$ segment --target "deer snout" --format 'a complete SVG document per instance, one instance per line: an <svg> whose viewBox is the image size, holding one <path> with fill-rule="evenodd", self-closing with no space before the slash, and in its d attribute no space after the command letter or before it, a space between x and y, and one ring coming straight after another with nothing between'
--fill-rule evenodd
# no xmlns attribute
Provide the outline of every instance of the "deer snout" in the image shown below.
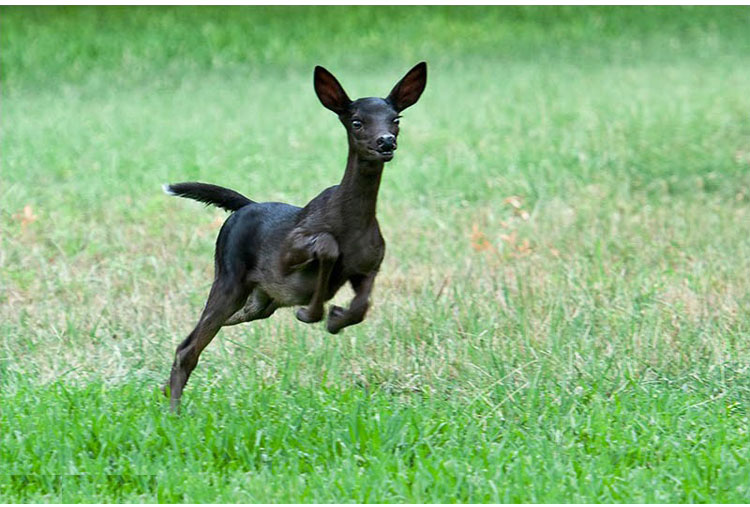
<svg viewBox="0 0 750 507"><path fill-rule="evenodd" d="M393 134L388 134L379 137L376 141L378 149L381 151L392 151L396 149L396 138Z"/></svg>

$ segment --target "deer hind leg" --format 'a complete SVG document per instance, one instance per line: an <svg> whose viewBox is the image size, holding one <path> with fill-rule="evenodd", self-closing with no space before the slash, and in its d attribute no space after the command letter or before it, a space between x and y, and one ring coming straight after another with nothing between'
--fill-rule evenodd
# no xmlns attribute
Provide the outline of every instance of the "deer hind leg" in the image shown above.
<svg viewBox="0 0 750 507"><path fill-rule="evenodd" d="M200 354L215 336L227 319L240 309L247 298L249 290L237 283L229 284L218 278L212 286L204 309L197 325L184 341L177 347L174 361L171 371L169 382L171 405L173 411L178 409L181 396L190 375L197 364Z"/></svg>
<svg viewBox="0 0 750 507"><path fill-rule="evenodd" d="M278 303L274 300L264 291L257 286L251 293L246 302L243 308L236 312L224 322L223 326L230 326L255 320L264 319L270 317L279 307Z"/></svg>

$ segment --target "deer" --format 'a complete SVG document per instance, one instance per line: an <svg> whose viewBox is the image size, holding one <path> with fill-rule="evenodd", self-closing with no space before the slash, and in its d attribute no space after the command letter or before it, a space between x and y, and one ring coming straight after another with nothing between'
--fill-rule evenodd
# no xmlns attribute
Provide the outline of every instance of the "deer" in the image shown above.
<svg viewBox="0 0 750 507"><path fill-rule="evenodd" d="M426 86L427 64L421 61L404 75L385 98L369 97L351 100L334 75L320 65L314 69L314 90L323 106L336 114L346 130L348 145L347 162L341 182L324 190L303 207L277 202L256 202L233 190L208 183L188 182L163 185L167 194L191 199L219 207L231 213L220 229L215 248L214 280L200 318L192 331L177 347L169 379L163 390L170 398L172 410L178 410L183 390L203 351L222 327L269 318L278 308L298 306L295 317L304 323L315 323L324 319L325 305L348 281L355 294L347 309L331 304L326 319L326 330L333 334L363 321L369 308L374 282L385 254L385 244L376 216L377 197L385 164L393 159L396 150L401 112L417 102Z"/></svg>

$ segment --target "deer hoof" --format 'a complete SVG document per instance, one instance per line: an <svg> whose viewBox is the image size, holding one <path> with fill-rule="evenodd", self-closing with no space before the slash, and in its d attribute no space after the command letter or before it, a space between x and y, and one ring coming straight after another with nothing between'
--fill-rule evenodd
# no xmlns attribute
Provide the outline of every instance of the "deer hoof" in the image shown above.
<svg viewBox="0 0 750 507"><path fill-rule="evenodd" d="M342 308L338 306L334 305L330 307L328 316L327 325L327 329L329 333L333 334L337 334L346 324L346 311Z"/></svg>
<svg viewBox="0 0 750 507"><path fill-rule="evenodd" d="M308 323L312 323L319 322L322 318L322 311L318 312L311 312L307 307L303 307L297 310L296 315L297 319L303 322Z"/></svg>

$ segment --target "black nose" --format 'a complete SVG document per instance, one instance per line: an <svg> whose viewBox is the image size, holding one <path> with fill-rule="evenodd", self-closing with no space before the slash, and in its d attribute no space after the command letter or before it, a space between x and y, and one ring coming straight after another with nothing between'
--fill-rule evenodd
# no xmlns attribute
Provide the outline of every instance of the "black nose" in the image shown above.
<svg viewBox="0 0 750 507"><path fill-rule="evenodd" d="M396 137L391 134L380 136L377 140L377 145L380 151L391 151L395 148L396 144Z"/></svg>

